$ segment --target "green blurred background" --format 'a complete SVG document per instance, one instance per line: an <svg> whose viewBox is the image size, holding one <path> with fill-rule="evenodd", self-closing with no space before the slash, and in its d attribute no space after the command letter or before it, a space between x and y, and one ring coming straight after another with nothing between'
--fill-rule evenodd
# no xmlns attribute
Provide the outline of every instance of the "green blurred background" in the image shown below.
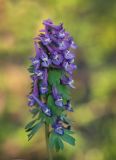
<svg viewBox="0 0 116 160"><path fill-rule="evenodd" d="M28 58L34 53L33 38L38 32L41 27L42 29L42 22L44 19L51 18L56 24L63 22L66 29L71 33L79 47L78 48L75 53L77 55L76 62L78 66L78 70L74 74L76 89L72 91L72 99L75 112L69 115L74 122L73 124L76 131L75 137L77 141L76 147L71 147L67 144L64 151L59 153L54 153L54 160L116 160L116 73L115 69L116 51L116 44L115 46L116 38L116 0L36 0L0 0L0 160L46 160L46 151L44 137L44 128L41 129L40 133L34 137L32 141L28 142L24 127L27 122L32 118L28 110L26 96L30 89L30 81L27 69L29 62Z"/></svg>

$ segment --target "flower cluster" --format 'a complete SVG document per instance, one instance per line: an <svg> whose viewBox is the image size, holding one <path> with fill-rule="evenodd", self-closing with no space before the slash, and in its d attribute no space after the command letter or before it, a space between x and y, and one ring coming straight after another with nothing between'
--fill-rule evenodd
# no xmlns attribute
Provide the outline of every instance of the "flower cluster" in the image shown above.
<svg viewBox="0 0 116 160"><path fill-rule="evenodd" d="M72 106L71 108L70 98L66 99L63 95L64 94L59 91L57 84L49 82L49 70L58 72L57 71L61 72L61 76L59 80L59 84L58 85L64 86L69 88L70 87L74 88L74 82L72 78L72 74L75 69L76 69L76 65L74 63L75 56L70 49L74 49L77 47L73 39L69 34L63 27L63 24L58 25L54 25L52 21L49 19L43 22L45 28L39 32L41 34L34 38L34 45L36 53L35 57L31 58L32 66L33 70L31 75L32 83L32 90L28 97L28 105L31 107L36 105L44 115L52 119L53 119L51 126L56 134L63 135L64 133L64 127L63 123L64 123L61 117L62 116L56 113L58 112L54 112L53 108L48 105L47 100L50 94L50 96L52 96L54 102L54 106L52 107L56 107L56 110L61 110L61 113L67 110L68 111L73 111ZM52 75L54 80L55 81L54 76L55 75ZM44 101L42 97L42 95L44 97Z"/></svg>

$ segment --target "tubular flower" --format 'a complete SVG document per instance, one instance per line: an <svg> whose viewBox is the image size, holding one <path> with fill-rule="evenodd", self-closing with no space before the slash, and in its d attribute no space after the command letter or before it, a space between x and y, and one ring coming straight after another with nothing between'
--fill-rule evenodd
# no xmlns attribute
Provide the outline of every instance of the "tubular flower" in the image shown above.
<svg viewBox="0 0 116 160"><path fill-rule="evenodd" d="M64 133L63 125L62 124L60 120L60 119L57 118L57 119L53 125L52 126L54 130L55 133L61 135L65 134Z"/></svg>
<svg viewBox="0 0 116 160"><path fill-rule="evenodd" d="M58 107L63 107L63 100L62 96L58 93L57 88L53 86L52 88L52 92L55 103Z"/></svg>
<svg viewBox="0 0 116 160"><path fill-rule="evenodd" d="M73 39L68 32L66 32L64 28L62 22L60 25L56 25L49 19L44 21L43 20L44 29L40 30L40 35L36 36L34 39L35 56L31 58L31 66L29 67L29 71L31 75L32 85L32 89L29 95L28 96L28 106L30 106L32 111L35 115L39 114L39 116L38 120L41 120L41 123L46 123L51 126L51 134L53 133L57 135L58 136L63 136L67 133L67 135L70 129L65 130L67 129L63 126L63 122L60 120L65 118L63 117L64 111L67 111L72 112L73 110L70 101L69 88L75 88L74 85L74 81L72 77L73 72L76 68L76 65L74 63L75 56L72 52L71 48L74 49L77 47ZM29 130L29 131L33 129L33 125ZM69 123L67 120L67 124ZM66 141L65 137L64 137L65 141Z"/></svg>

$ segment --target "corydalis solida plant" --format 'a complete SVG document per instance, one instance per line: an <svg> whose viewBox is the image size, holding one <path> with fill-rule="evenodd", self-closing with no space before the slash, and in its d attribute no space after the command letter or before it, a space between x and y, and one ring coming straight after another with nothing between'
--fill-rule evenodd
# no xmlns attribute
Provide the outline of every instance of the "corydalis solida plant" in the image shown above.
<svg viewBox="0 0 116 160"><path fill-rule="evenodd" d="M31 58L32 65L29 68L30 75L32 80L32 89L28 97L28 105L30 106L30 110L33 116L33 120L27 124L25 128L28 133L28 139L30 140L33 136L39 129L44 123L47 127L49 147L53 148L54 146L57 151L64 148L64 141L72 145L75 145L75 139L70 135L73 133L71 129L71 122L68 118L66 114L68 112L72 112L73 110L70 101L70 94L69 89L74 87L72 76L73 72L76 68L76 66L74 63L75 56L70 50L70 48L76 49L76 45L73 40L73 39L69 34L63 27L63 24L58 25L54 25L52 21L48 19L48 20L43 21L45 28L39 32L41 34L34 38L34 45L36 54L35 57Z"/></svg>

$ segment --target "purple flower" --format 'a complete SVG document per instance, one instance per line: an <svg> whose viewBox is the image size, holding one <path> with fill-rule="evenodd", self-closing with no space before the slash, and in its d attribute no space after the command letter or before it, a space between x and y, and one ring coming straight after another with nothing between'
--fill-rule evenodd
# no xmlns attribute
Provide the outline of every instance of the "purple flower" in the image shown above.
<svg viewBox="0 0 116 160"><path fill-rule="evenodd" d="M41 84L40 85L40 93L42 94L46 94L48 91L48 84L47 79L48 81L48 77L47 68L44 72L43 76L43 80Z"/></svg>
<svg viewBox="0 0 116 160"><path fill-rule="evenodd" d="M38 96L39 93L38 88L38 78L34 81L33 86L34 84L33 89L33 94L36 96Z"/></svg>
<svg viewBox="0 0 116 160"><path fill-rule="evenodd" d="M60 124L57 124L54 128L54 132L60 135L63 135L64 134L64 130Z"/></svg>
<svg viewBox="0 0 116 160"><path fill-rule="evenodd" d="M63 57L60 53L59 55L56 51L56 54L52 55L52 61L54 65L60 65L61 64L63 60Z"/></svg>
<svg viewBox="0 0 116 160"><path fill-rule="evenodd" d="M40 60L36 58L32 58L31 61L32 59L32 63L35 67L37 64L39 68L40 64Z"/></svg>
<svg viewBox="0 0 116 160"><path fill-rule="evenodd" d="M62 96L58 95L56 99L55 100L55 104L59 107L63 107L63 100Z"/></svg>
<svg viewBox="0 0 116 160"><path fill-rule="evenodd" d="M68 77L64 75L61 77L61 83L65 85L69 85L71 88L75 88L74 83L73 85L74 81L72 78L73 77Z"/></svg>
<svg viewBox="0 0 116 160"><path fill-rule="evenodd" d="M75 41L72 41L71 46L71 48L76 49L77 47L76 43L73 42Z"/></svg>
<svg viewBox="0 0 116 160"><path fill-rule="evenodd" d="M66 71L70 74L72 74L73 70L75 70L77 68L75 64L71 63L67 62L69 61L64 61L63 64L63 66L65 70Z"/></svg>
<svg viewBox="0 0 116 160"><path fill-rule="evenodd" d="M35 69L39 69L40 65L40 60L36 58L31 58L32 63Z"/></svg>
<svg viewBox="0 0 116 160"><path fill-rule="evenodd" d="M66 41L62 41L64 40L60 41L59 42L59 50L62 51L67 50L70 46L70 44Z"/></svg>
<svg viewBox="0 0 116 160"><path fill-rule="evenodd" d="M35 96L38 96L39 93L38 90L37 82L38 84L38 79L34 79L33 86L32 94ZM29 95L28 98L28 106L34 106L36 102L32 95Z"/></svg>
<svg viewBox="0 0 116 160"><path fill-rule="evenodd" d="M40 53L41 55L40 49L37 42L35 40L34 45L36 53L36 58L39 59L40 57Z"/></svg>
<svg viewBox="0 0 116 160"><path fill-rule="evenodd" d="M51 40L49 36L47 35L41 34L39 38L41 41L45 46L51 43Z"/></svg>
<svg viewBox="0 0 116 160"><path fill-rule="evenodd" d="M70 60L74 59L75 55L74 57L74 53L73 55L69 50L66 50L64 53L64 55L65 59Z"/></svg>
<svg viewBox="0 0 116 160"><path fill-rule="evenodd" d="M64 24L57 25L59 26L54 25L52 21L49 19L47 21L46 19L43 23L45 26L45 28L48 32L56 30L59 31L62 29L62 25ZM54 34L53 31L52 34Z"/></svg>
<svg viewBox="0 0 116 160"><path fill-rule="evenodd" d="M71 112L73 111L70 101L71 100L68 100L66 106L65 104L65 109Z"/></svg>
<svg viewBox="0 0 116 160"><path fill-rule="evenodd" d="M40 86L40 93L42 94L46 94L48 91L48 85L43 83L41 83Z"/></svg>
<svg viewBox="0 0 116 160"><path fill-rule="evenodd" d="M43 79L43 73L44 71L37 69L36 68L34 72L35 74L39 79Z"/></svg>
<svg viewBox="0 0 116 160"><path fill-rule="evenodd" d="M68 61L71 64L71 63L74 64L74 58L73 59L70 59ZM77 67L75 69L77 68ZM75 65L76 66L76 65Z"/></svg>
<svg viewBox="0 0 116 160"><path fill-rule="evenodd" d="M64 134L64 130L62 125L58 119L56 121L52 126L54 128L54 132L57 134L62 135Z"/></svg>
<svg viewBox="0 0 116 160"><path fill-rule="evenodd" d="M51 110L46 106L48 105L46 105L42 107L42 111L48 116L51 117L52 115Z"/></svg>
<svg viewBox="0 0 116 160"><path fill-rule="evenodd" d="M39 78L35 75L31 75L32 82L34 83L35 80Z"/></svg>
<svg viewBox="0 0 116 160"><path fill-rule="evenodd" d="M58 34L58 38L62 38L61 39L65 37L66 33L65 35L65 32L63 28Z"/></svg>
<svg viewBox="0 0 116 160"><path fill-rule="evenodd" d="M72 37L69 38L70 47L74 49L78 48L77 47L77 46Z"/></svg>
<svg viewBox="0 0 116 160"><path fill-rule="evenodd" d="M48 56L41 48L41 56L40 57L42 61L41 63L42 67L47 67L51 64L51 60L47 58L49 57Z"/></svg>
<svg viewBox="0 0 116 160"><path fill-rule="evenodd" d="M52 112L51 111L46 104L41 101L35 96L32 94L33 99L36 101L36 104L37 102L43 112L46 114L44 115L50 116L48 117L52 116Z"/></svg>
<svg viewBox="0 0 116 160"><path fill-rule="evenodd" d="M31 95L29 95L28 98L28 106L32 107L33 106L34 106L36 102L35 101Z"/></svg>
<svg viewBox="0 0 116 160"><path fill-rule="evenodd" d="M62 97L58 92L56 88L56 87L53 86L52 88L52 92L55 102L55 104L59 107L63 107L63 98Z"/></svg>

